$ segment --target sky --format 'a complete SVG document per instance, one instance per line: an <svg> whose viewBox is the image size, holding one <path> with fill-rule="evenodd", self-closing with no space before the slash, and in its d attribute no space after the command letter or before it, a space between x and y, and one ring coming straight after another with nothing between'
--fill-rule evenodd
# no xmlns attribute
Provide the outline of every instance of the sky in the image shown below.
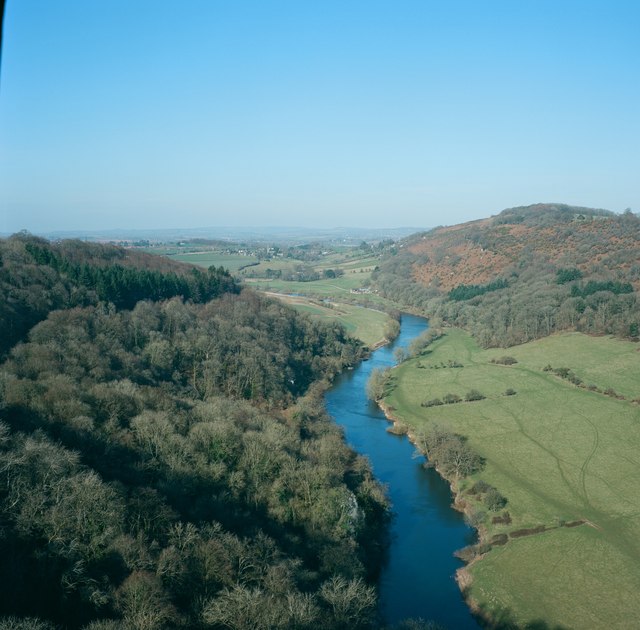
<svg viewBox="0 0 640 630"><path fill-rule="evenodd" d="M233 226L372 227L429 227L487 217L505 208L541 202L557 202L622 211L640 211L640 3L636 1L350 0L7 0L0 81L0 232Z"/></svg>

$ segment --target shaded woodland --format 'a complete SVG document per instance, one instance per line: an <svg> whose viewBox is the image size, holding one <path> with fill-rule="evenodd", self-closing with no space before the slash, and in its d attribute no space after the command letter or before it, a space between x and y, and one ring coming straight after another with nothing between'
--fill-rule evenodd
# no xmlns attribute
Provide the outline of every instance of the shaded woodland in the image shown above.
<svg viewBox="0 0 640 630"><path fill-rule="evenodd" d="M485 347L505 347L522 343L563 330L575 330L592 334L611 334L624 338L637 338L640 333L640 314L638 292L640 288L640 218L629 211L619 215L604 211L558 205L542 205L507 210L492 218L433 231L408 238L400 249L382 262L373 279L381 294L401 305L416 308L428 314L436 324L440 322L465 328Z"/></svg>
<svg viewBox="0 0 640 630"><path fill-rule="evenodd" d="M6 354L0 369L0 558L0 623L13 628L303 628L367 628L376 622L376 592L371 584L381 557L387 502L367 463L345 446L341 431L323 411L321 384L361 357L362 348L337 325L318 324L279 303L239 289L223 269L200 272L143 255L132 260L124 250L75 242L53 245L24 234L1 243L2 321Z"/></svg>

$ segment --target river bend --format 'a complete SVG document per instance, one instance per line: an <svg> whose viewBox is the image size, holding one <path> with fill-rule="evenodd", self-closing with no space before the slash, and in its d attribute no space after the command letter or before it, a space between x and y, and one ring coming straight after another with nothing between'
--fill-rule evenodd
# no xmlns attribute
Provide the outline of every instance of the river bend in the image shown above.
<svg viewBox="0 0 640 630"><path fill-rule="evenodd" d="M385 622L394 623L410 617L436 621L452 630L479 628L463 600L454 578L456 569L463 564L452 555L455 550L473 542L473 532L464 522L462 514L451 508L452 497L448 484L432 469L424 469L424 460L405 436L395 436L385 430L390 426L381 410L366 398L366 384L372 369L394 366L394 351L399 347L405 347L429 326L426 319L403 314L400 334L393 344L377 349L369 359L340 376L325 397L327 410L344 429L347 441L357 452L370 460L376 478L387 486L393 514L390 529L390 544L379 582L380 611Z"/></svg>

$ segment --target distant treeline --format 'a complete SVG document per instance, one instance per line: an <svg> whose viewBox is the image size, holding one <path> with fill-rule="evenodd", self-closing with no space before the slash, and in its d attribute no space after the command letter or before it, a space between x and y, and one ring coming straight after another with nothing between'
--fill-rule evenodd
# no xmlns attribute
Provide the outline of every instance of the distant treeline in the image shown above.
<svg viewBox="0 0 640 630"><path fill-rule="evenodd" d="M609 292L615 295L628 294L633 293L634 289L631 283L611 280L601 281L590 280L586 284L582 286L575 284L571 286L571 297L585 297L590 296L598 292Z"/></svg>
<svg viewBox="0 0 640 630"><path fill-rule="evenodd" d="M27 242L24 247L37 264L49 266L59 273L67 275L71 280L81 286L95 291L99 300L112 303L119 308L132 308L139 300L162 300L178 296L196 303L203 303L226 292L237 292L238 288L228 272L222 267L210 267L205 273L193 267L187 276L144 269L130 268L115 264L104 267L88 264L74 264L67 258L49 247Z"/></svg>
<svg viewBox="0 0 640 630"><path fill-rule="evenodd" d="M462 284L448 292L449 300L460 301L468 300L483 294L505 288L508 286L508 282L504 279L499 279L484 285L466 285Z"/></svg>

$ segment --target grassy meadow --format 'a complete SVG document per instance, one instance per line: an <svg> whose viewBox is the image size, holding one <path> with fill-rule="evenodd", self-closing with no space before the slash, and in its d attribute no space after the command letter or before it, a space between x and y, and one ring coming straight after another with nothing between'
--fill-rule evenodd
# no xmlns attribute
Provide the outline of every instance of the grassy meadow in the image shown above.
<svg viewBox="0 0 640 630"><path fill-rule="evenodd" d="M213 265L217 268L221 266L227 269L232 273L236 272L242 267L259 262L256 257L233 254L227 254L214 251L209 252L202 252L186 253L171 255L170 257L175 260L201 266L207 268Z"/></svg>
<svg viewBox="0 0 640 630"><path fill-rule="evenodd" d="M365 274L359 273L357 274L347 274L338 278L329 278L306 282L281 280L277 279L255 279L247 278L245 282L259 289L270 290L276 292L296 293L308 295L319 295L331 297L337 297L345 294L349 294L351 289L355 289L361 287L364 280L369 280L370 273Z"/></svg>
<svg viewBox="0 0 640 630"><path fill-rule="evenodd" d="M481 530L487 540L494 535L542 525L549 531L520 538L511 538L505 546L495 546L486 556L467 567L472 579L468 594L481 607L522 624L537 620L572 628L631 628L636 615L636 593L640 591L640 409L632 400L640 397L640 355L635 344L604 337L594 338L575 333L557 335L508 349L481 350L466 332L449 328L445 337L432 344L422 355L394 369L394 388L385 400L397 417L418 432L437 422L468 438L469 445L487 461L483 470L460 484L463 497L474 512L487 511L477 498L465 492L479 478L493 486L509 500L505 508L513 519L509 525L491 524L491 518L500 512L488 512ZM452 393L461 397L474 388L487 399L425 408L420 403ZM578 387L543 369L547 366L568 368L582 379L586 387ZM509 366L489 362L506 354L518 362ZM561 524L580 520L586 523L568 529ZM625 400L602 393L610 387ZM450 360L464 367L447 367ZM507 389L515 390L515 395L504 395ZM588 391L589 384L601 391Z"/></svg>
<svg viewBox="0 0 640 630"><path fill-rule="evenodd" d="M271 295L286 302L300 312L306 313L311 317L325 321L337 321L343 325L349 334L359 339L366 345L370 347L384 340L384 329L389 317L386 313L371 309L349 304L333 303L329 305L320 303L314 300L303 297L273 294Z"/></svg>

